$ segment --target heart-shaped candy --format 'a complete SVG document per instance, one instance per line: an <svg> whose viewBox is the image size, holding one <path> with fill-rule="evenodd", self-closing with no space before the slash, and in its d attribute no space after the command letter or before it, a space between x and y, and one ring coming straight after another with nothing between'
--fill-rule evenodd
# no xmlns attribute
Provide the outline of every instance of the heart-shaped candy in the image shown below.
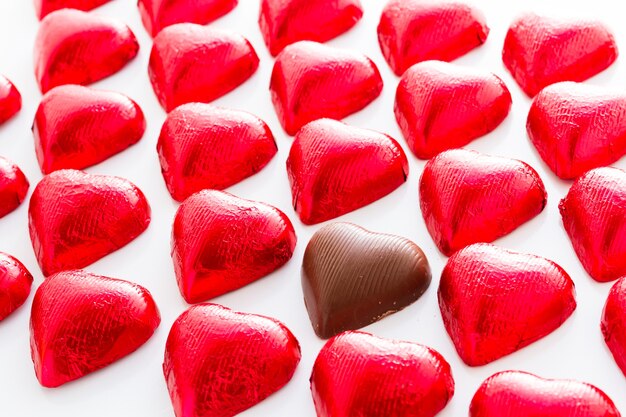
<svg viewBox="0 0 626 417"><path fill-rule="evenodd" d="M242 36L233 32L219 30L190 23L181 23L166 28L155 37L149 63L149 75L155 93L163 108L169 112L179 105L192 102L211 102L236 88L251 77L258 68L259 59L249 41Z"/></svg>
<svg viewBox="0 0 626 417"><path fill-rule="evenodd" d="M19 92L12 82L5 77L0 75L0 125L10 119L20 111L22 104L21 96Z"/></svg>
<svg viewBox="0 0 626 417"><path fill-rule="evenodd" d="M96 8L112 0L34 0L34 6L38 18L42 19L49 14L57 10L64 9L74 9L88 11Z"/></svg>
<svg viewBox="0 0 626 417"><path fill-rule="evenodd" d="M190 308L174 322L167 340L163 369L176 417L232 417L255 405L280 389L290 381L301 358L300 346L293 334L279 321L267 317L237 312L215 304L202 304Z"/></svg>
<svg viewBox="0 0 626 417"><path fill-rule="evenodd" d="M392 69L397 75L401 75L410 67L419 62L430 60L452 61L484 43L489 33L489 29L481 12L468 4L449 0L390 0L383 10L377 31L379 43L383 54Z"/></svg>
<svg viewBox="0 0 626 417"><path fill-rule="evenodd" d="M239 198L224 192L213 190L204 190L189 197L178 209L174 222L172 234L172 254L177 280L181 293L187 302L194 303L207 300L242 287L267 275L284 265L292 257L296 242L296 236L292 224L285 214L273 206Z"/></svg>
<svg viewBox="0 0 626 417"><path fill-rule="evenodd" d="M487 155L467 150L453 150L444 152L426 164L421 178L419 191L421 211L428 230L439 250L447 256L468 245L481 242L491 242L511 232L540 213L546 205L547 196L543 183L534 169L525 163L517 160Z"/></svg>
<svg viewBox="0 0 626 417"><path fill-rule="evenodd" d="M81 171L69 170L60 170L46 176L37 184L30 201L29 212L29 222L30 236L37 259L45 276L64 270L83 268L124 246L141 234L150 224L150 207L142 192L130 182L118 177L88 174Z"/></svg>
<svg viewBox="0 0 626 417"><path fill-rule="evenodd" d="M525 372L515 371L506 371L494 375L484 381L474 396L471 403L469 417L545 417L549 416L568 417L621 417L613 402L605 393L593 385L581 382L568 380L545 379Z"/></svg>
<svg viewBox="0 0 626 417"><path fill-rule="evenodd" d="M37 377L41 385L50 388L59 386L105 367L136 350L150 338L160 323L160 315L156 305L150 294L145 288L130 282L96 275L79 270L62 272L47 278L35 293L31 316L31 353Z"/></svg>
<svg viewBox="0 0 626 417"><path fill-rule="evenodd" d="M559 206L564 226L579 259L591 277L600 282L608 282L626 275L626 212L626 172L615 168L599 168L588 172L575 181L565 198L561 201Z"/></svg>
<svg viewBox="0 0 626 417"><path fill-rule="evenodd" d="M293 206L304 224L315 224L337 217L369 204L389 194L405 182L409 171L407 158L400 145L392 138L382 133L353 127L330 119L322 119L310 123L301 129L296 136L287 159L287 169L292 192Z"/></svg>
<svg viewBox="0 0 626 417"><path fill-rule="evenodd" d="M36 153L41 170L45 174L61 169L82 169L96 164L124 150L139 141L144 133L146 125L143 112L133 100L119 93L98 90L76 85L65 85L54 88L44 95L37 111L33 126Z"/></svg>
<svg viewBox="0 0 626 417"><path fill-rule="evenodd" d="M275 56L288 45L300 41L307 40L321 42L325 42L336 37L352 28L362 17L363 11L359 0L318 0L314 1L306 0L261 0L259 23L262 34L271 54Z"/></svg>
<svg viewBox="0 0 626 417"><path fill-rule="evenodd" d="M62 9L49 14L41 23L36 37L34 55L36 78L43 93L59 85L70 84L87 85L107 77L119 71L138 54L139 46L137 40L128 26L116 20L98 16L92 13L69 9Z"/></svg>
<svg viewBox="0 0 626 417"><path fill-rule="evenodd" d="M618 280L611 289L604 308L601 325L602 332L606 343L610 350L616 362L626 376L626 277Z"/></svg>
<svg viewBox="0 0 626 417"><path fill-rule="evenodd" d="M470 366L484 365L518 350L542 338L558 328L572 314L576 307L574 284L568 274L554 262L537 256L510 251L488 244L475 244L461 250L450 257L442 273L438 294L439 304L444 324L461 359Z"/></svg>
<svg viewBox="0 0 626 417"><path fill-rule="evenodd" d="M311 378L311 389L318 417L391 416L414 417L433 417L443 409L454 394L454 382L449 364L445 360L438 352L425 346L410 342L387 340L363 332L345 332L329 340L320 352L315 362Z"/></svg>
<svg viewBox="0 0 626 417"><path fill-rule="evenodd" d="M277 147L271 131L265 122L250 113L222 108L200 103L191 103L180 106L169 114L162 128L157 146L162 172L168 189L175 200L182 201L194 193L204 189L224 189L239 182L263 169L277 152Z"/></svg>
<svg viewBox="0 0 626 417"><path fill-rule="evenodd" d="M19 167L9 160L0 156L0 219L15 210L24 200L29 188L29 182Z"/></svg>
<svg viewBox="0 0 626 417"><path fill-rule="evenodd" d="M610 90L572 82L563 82L546 87L535 98L530 109L527 122L527 129L530 139L543 160L557 176L563 179L574 179L591 169L612 164L626 154L626 94L620 94Z"/></svg>
<svg viewBox="0 0 626 417"><path fill-rule="evenodd" d="M5 253L0 252L0 322L7 317L22 305L23 305L30 293L33 277L23 264L15 258Z"/></svg>
<svg viewBox="0 0 626 417"><path fill-rule="evenodd" d="M525 93L531 98L548 85L563 81L583 81L597 74L607 68L616 60L618 53L617 46L613 35L603 24L593 21L560 20L530 13L522 16L515 20L510 27L506 36L502 56L504 64Z"/></svg>
<svg viewBox="0 0 626 417"><path fill-rule="evenodd" d="M310 122L322 118L341 119L364 108L381 94L383 81L375 64L367 57L357 52L335 48L314 42L302 41L289 46L282 51L275 61L271 77L270 87L273 103L279 120L288 135L294 135L301 127Z"/></svg>
<svg viewBox="0 0 626 417"><path fill-rule="evenodd" d="M164 28L179 23L193 23L205 25L228 13L237 6L239 0L138 0L138 6L142 21L149 34L154 37Z"/></svg>
<svg viewBox="0 0 626 417"><path fill-rule="evenodd" d="M455 65L437 61L429 61L414 65L404 73L397 88L394 109L396 119L411 150L418 158L428 159L445 150L461 147L492 131L501 124L508 114L512 103L510 93L502 80L492 73L463 68Z"/></svg>
<svg viewBox="0 0 626 417"><path fill-rule="evenodd" d="M313 235L305 251L302 269L302 282L305 304L313 327L317 335L322 338L328 338L347 330L355 330L368 325L402 309L416 301L429 287L431 279L431 272L427 258L420 248L410 240L397 236L370 232L358 226L347 223L332 223L322 228Z"/></svg>

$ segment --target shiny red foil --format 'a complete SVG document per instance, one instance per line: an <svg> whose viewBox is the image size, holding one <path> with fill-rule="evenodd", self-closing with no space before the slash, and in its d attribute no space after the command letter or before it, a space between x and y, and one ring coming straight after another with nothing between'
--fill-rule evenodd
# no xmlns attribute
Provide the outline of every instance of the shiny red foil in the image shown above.
<svg viewBox="0 0 626 417"><path fill-rule="evenodd" d="M307 40L319 42L325 42L338 36L352 28L361 19L363 12L360 0L261 0L259 23L262 34L271 54L275 56L279 53L288 45L300 41Z"/></svg>
<svg viewBox="0 0 626 417"><path fill-rule="evenodd" d="M446 150L461 147L497 128L508 115L512 102L510 93L503 81L492 73L470 69L442 62L430 61L414 65L404 73L397 88L394 109L396 119L411 151L420 159L429 159Z"/></svg>
<svg viewBox="0 0 626 417"><path fill-rule="evenodd" d="M378 38L382 53L392 69L397 75L401 75L410 67L416 63L429 60L452 61L484 43L489 33L489 29L481 12L475 8L462 2L433 0L391 0L386 5L382 13L378 28Z"/></svg>
<svg viewBox="0 0 626 417"><path fill-rule="evenodd" d="M568 380L545 379L525 372L515 371L507 371L495 374L486 380L479 388L471 401L469 417L538 417L557 416L566 417L570 416L599 417L621 417L613 402L605 393L593 385L581 382Z"/></svg>
<svg viewBox="0 0 626 417"><path fill-rule="evenodd" d="M228 13L237 6L239 0L138 0L138 6L142 21L149 34L154 37L164 28L179 23L193 23L204 25L209 23Z"/></svg>
<svg viewBox="0 0 626 417"><path fill-rule="evenodd" d="M546 87L534 99L527 120L527 130L531 141L544 161L557 176L563 179L574 179L591 169L612 164L626 154L626 94L621 94L610 90L579 83L563 82Z"/></svg>
<svg viewBox="0 0 626 417"><path fill-rule="evenodd" d="M235 184L255 174L265 167L278 151L272 132L265 122L250 113L217 107L207 104L191 103L178 107L169 114L162 128L157 147L163 176L168 189L173 198L181 202L194 193L204 189L223 189Z"/></svg>
<svg viewBox="0 0 626 417"><path fill-rule="evenodd" d="M0 156L0 219L15 210L24 200L27 194L29 187L29 182L20 168L11 161L5 158Z"/></svg>
<svg viewBox="0 0 626 417"><path fill-rule="evenodd" d="M90 11L112 0L34 0L34 5L37 17L42 19L49 14L57 10L64 9L75 9L85 11Z"/></svg>
<svg viewBox="0 0 626 417"><path fill-rule="evenodd" d="M37 290L33 301L30 326L31 332L31 354L37 378L42 386L52 388L77 379L105 367L136 350L150 338L160 323L160 315L152 296L145 288L130 282L101 276L78 270L62 272L47 278Z"/></svg>
<svg viewBox="0 0 626 417"><path fill-rule="evenodd" d="M616 362L626 376L626 278L620 278L611 289L605 305L602 317L601 326L602 331L605 341L611 352Z"/></svg>
<svg viewBox="0 0 626 417"><path fill-rule="evenodd" d="M279 121L289 135L295 135L298 130L307 123L322 118L341 119L364 108L381 94L383 81L375 64L367 57L357 52L336 48L313 42L303 41L286 47L276 59L272 73L270 87L273 102Z"/></svg>
<svg viewBox="0 0 626 417"><path fill-rule="evenodd" d="M614 36L603 24L593 21L560 20L530 13L521 16L512 23L506 36L502 56L504 64L522 89L528 96L533 97L546 86L563 81L583 81L597 74L610 66L617 59L618 51Z"/></svg>
<svg viewBox="0 0 626 417"><path fill-rule="evenodd" d="M13 256L0 252L0 321L2 321L17 309L24 304L30 293L33 277L23 264Z"/></svg>
<svg viewBox="0 0 626 417"><path fill-rule="evenodd" d="M45 277L60 271L85 267L124 246L141 234L150 224L150 208L144 194L129 181L118 177L88 174L81 171L71 170L60 170L46 176L37 184L30 201L29 212L29 223L30 235L36 257Z"/></svg>
<svg viewBox="0 0 626 417"><path fill-rule="evenodd" d="M280 389L290 381L301 358L300 346L293 334L279 321L267 317L237 312L215 304L202 304L190 308L174 322L167 340L163 369L176 417L232 417L255 405Z"/></svg>
<svg viewBox="0 0 626 417"><path fill-rule="evenodd" d="M468 150L453 150L442 153L427 163L421 176L419 190L421 211L430 235L441 252L448 256L468 245L481 242L491 242L510 233L542 212L547 202L547 194L543 183L535 170L525 163L514 159L492 156Z"/></svg>
<svg viewBox="0 0 626 417"><path fill-rule="evenodd" d="M12 82L0 74L0 125L10 119L20 111L22 106L22 99L19 92Z"/></svg>
<svg viewBox="0 0 626 417"><path fill-rule="evenodd" d="M68 9L63 9L50 14L42 20L36 38L34 51L35 75L43 94L58 85L71 84L88 85L116 73L129 63L138 53L139 45L135 36L128 26L117 20L102 17L97 14Z"/></svg>
<svg viewBox="0 0 626 417"><path fill-rule="evenodd" d="M564 227L571 241L576 254L586 270L594 280L601 282L609 282L626 275L626 212L626 172L615 168L599 168L588 172L575 181L565 198L561 200L559 207Z"/></svg>
<svg viewBox="0 0 626 417"><path fill-rule="evenodd" d="M450 257L442 273L438 294L439 304L445 327L461 359L469 366L484 365L516 351L542 338L557 329L572 314L576 307L574 283L569 276L559 265L542 257L510 251L488 244L476 244L463 249Z"/></svg>
<svg viewBox="0 0 626 417"><path fill-rule="evenodd" d="M179 105L192 102L211 102L236 88L251 77L258 68L259 59L249 41L242 36L233 32L219 30L191 23L183 23L167 27L155 37L149 63L149 75L155 93L163 108L169 112Z"/></svg>
<svg viewBox="0 0 626 417"><path fill-rule="evenodd" d="M409 417L433 417L443 409L454 394L454 382L449 364L445 360L439 353L432 349L415 343L382 339L367 333L349 331L341 334L326 342L316 359L311 378L311 389L318 417L347 417L362 416Z"/></svg>
<svg viewBox="0 0 626 417"><path fill-rule="evenodd" d="M263 203L242 199L222 191L204 190L186 199L176 213L172 234L172 256L177 279L181 293L187 302L195 303L207 300L242 287L267 275L284 265L292 257L296 242L295 231L289 219L284 213L272 206Z"/></svg>
<svg viewBox="0 0 626 417"><path fill-rule="evenodd" d="M292 203L302 222L306 224L315 224L337 217L369 204L389 194L405 182L409 171L407 157L399 144L390 136L370 130L352 127L340 122L329 119L322 119L310 123L301 129L296 136L287 159L287 170L292 192Z"/></svg>
<svg viewBox="0 0 626 417"><path fill-rule="evenodd" d="M122 151L139 141L144 134L146 123L143 112L135 102L123 94L93 89L76 85L66 85L54 88L44 95L37 111L33 125L36 152L40 167L44 174L65 168L81 169L97 164Z"/></svg>

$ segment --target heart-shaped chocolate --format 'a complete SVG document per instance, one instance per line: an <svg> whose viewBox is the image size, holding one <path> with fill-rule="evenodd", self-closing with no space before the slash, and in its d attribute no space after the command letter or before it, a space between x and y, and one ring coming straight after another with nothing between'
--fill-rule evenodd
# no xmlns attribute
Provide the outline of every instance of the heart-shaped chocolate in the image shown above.
<svg viewBox="0 0 626 417"><path fill-rule="evenodd" d="M30 293L33 277L23 264L15 258L5 253L0 252L0 321L2 321L22 305L23 305Z"/></svg>
<svg viewBox="0 0 626 417"><path fill-rule="evenodd" d="M194 303L207 300L242 287L267 275L284 265L292 257L296 242L296 236L292 224L286 215L275 207L263 203L242 199L224 192L213 190L204 190L186 199L177 211L172 232L172 254L177 280L181 293L187 302Z"/></svg>
<svg viewBox="0 0 626 417"><path fill-rule="evenodd" d="M507 116L511 107L511 95L503 81L492 73L463 68L455 65L437 61L428 61L413 66L404 73L397 88L394 109L396 119L411 150L418 158L429 159L443 151L464 146L498 127Z"/></svg>
<svg viewBox="0 0 626 417"><path fill-rule="evenodd" d="M626 172L615 168L599 168L588 172L575 181L565 198L561 200L559 207L564 227L579 259L590 276L600 282L608 282L626 275L626 212Z"/></svg>
<svg viewBox="0 0 626 417"><path fill-rule="evenodd" d="M60 170L46 176L38 183L30 200L29 213L29 222L30 236L37 259L44 275L48 276L59 271L82 268L123 247L142 233L150 224L150 208L144 194L129 181L118 177L88 174L81 171L71 170Z"/></svg>
<svg viewBox="0 0 626 417"><path fill-rule="evenodd" d="M224 189L239 182L263 169L277 152L277 146L271 131L265 122L250 113L236 110L226 109L200 103L191 103L180 106L169 114L162 128L157 147L163 176L172 197L180 201L203 189Z"/></svg>
<svg viewBox="0 0 626 417"><path fill-rule="evenodd" d="M530 139L543 160L557 176L563 179L574 179L591 169L612 164L626 154L626 94L579 83L563 82L546 87L534 99L527 119L527 129Z"/></svg>
<svg viewBox="0 0 626 417"><path fill-rule="evenodd" d="M533 97L546 86L563 81L583 81L597 74L610 66L617 59L618 51L614 36L603 24L594 21L557 19L530 13L517 18L511 25L505 39L502 56L504 64L522 89L528 96Z"/></svg>
<svg viewBox="0 0 626 417"><path fill-rule="evenodd" d="M138 0L138 7L143 24L150 35L154 37L164 28L179 23L193 23L205 25L228 13L237 6L239 0Z"/></svg>
<svg viewBox="0 0 626 417"><path fill-rule="evenodd" d="M76 85L65 85L54 88L44 95L37 111L33 126L36 153L41 170L45 174L61 169L83 169L101 162L138 142L144 134L146 124L143 112L133 100L119 93L98 90Z"/></svg>
<svg viewBox="0 0 626 417"><path fill-rule="evenodd" d="M232 417L255 405L280 389L290 381L301 358L300 346L293 334L279 321L267 317L237 312L215 304L202 304L190 308L174 322L167 340L163 369L176 417Z"/></svg>
<svg viewBox="0 0 626 417"><path fill-rule="evenodd" d="M0 75L0 124L1 124L9 120L21 110L22 102L21 95L13 83L4 76Z"/></svg>
<svg viewBox="0 0 626 417"><path fill-rule="evenodd" d="M5 158L0 156L0 218L14 211L24 201L30 185L27 179L21 169L11 161Z"/></svg>
<svg viewBox="0 0 626 417"><path fill-rule="evenodd" d="M511 232L543 211L547 201L547 196L543 183L534 169L525 163L517 160L487 155L467 150L453 150L444 152L427 163L421 177L419 190L421 211L429 232L440 251L448 256L468 245L481 242L491 242Z"/></svg>
<svg viewBox="0 0 626 417"><path fill-rule="evenodd" d="M139 46L138 41L128 26L116 20L98 16L92 13L69 9L63 9L51 13L41 22L35 43L34 57L35 61L35 75L43 94L58 85L71 84L87 85L107 77L119 71L138 54Z"/></svg>
<svg viewBox="0 0 626 417"><path fill-rule="evenodd" d="M622 278L611 288L603 312L601 326L605 341L611 352L616 362L626 376L626 278Z"/></svg>
<svg viewBox="0 0 626 417"><path fill-rule="evenodd" d="M359 0L318 0L314 1L306 0L261 0L259 23L262 34L271 54L275 56L288 45L300 41L307 40L321 42L325 42L336 37L352 28L361 18L363 14L362 6Z"/></svg>
<svg viewBox="0 0 626 417"><path fill-rule="evenodd" d="M366 333L349 331L342 333L327 342L316 359L311 378L311 389L318 417L391 416L416 417L433 417L445 407L454 394L454 383L450 366L440 354L432 349L415 343L382 339Z"/></svg>
<svg viewBox="0 0 626 417"><path fill-rule="evenodd" d="M420 248L410 240L397 236L370 232L358 226L347 223L332 223L322 228L313 235L305 251L302 269L302 284L305 302L312 325L317 335L322 338L329 338L346 330L355 330L368 325L402 309L416 301L427 289L431 281L431 272L427 258Z"/></svg>
<svg viewBox="0 0 626 417"><path fill-rule="evenodd" d="M210 102L228 93L250 78L258 68L259 59L249 41L237 33L219 30L191 23L182 23L168 27L160 32L155 38L149 61L149 76L155 93L163 108L169 112L179 105L192 102Z"/></svg>
<svg viewBox="0 0 626 417"><path fill-rule="evenodd" d="M31 353L37 378L43 387L57 387L105 367L136 350L150 338L160 323L160 314L152 297L146 289L131 282L100 276L78 270L61 272L49 277L36 291L32 308L30 327L31 331Z"/></svg>
<svg viewBox="0 0 626 417"><path fill-rule="evenodd" d="M289 135L294 135L301 127L310 122L322 118L341 119L364 108L381 94L383 83L381 76L375 64L367 57L357 52L335 48L314 42L302 41L286 47L276 59L272 73L270 87L273 103L280 123Z"/></svg>
<svg viewBox="0 0 626 417"><path fill-rule="evenodd" d="M472 6L461 2L446 0L391 0L386 5L382 13L378 28L378 39L383 55L392 69L397 75L401 75L410 67L419 62L430 60L452 61L484 43L489 33L489 29L481 12Z"/></svg>
<svg viewBox="0 0 626 417"><path fill-rule="evenodd" d="M287 170L291 186L293 206L304 224L315 224L337 217L369 204L392 192L406 181L409 169L406 156L400 145L392 138L382 133L353 127L330 119L323 119L309 123L298 132L292 145L287 162Z"/></svg>
<svg viewBox="0 0 626 417"><path fill-rule="evenodd" d="M621 417L613 402L605 393L593 385L581 382L568 380L545 379L525 372L515 371L508 371L495 374L483 382L474 396L470 406L469 417L544 417L548 416L571 417Z"/></svg>
<svg viewBox="0 0 626 417"><path fill-rule="evenodd" d="M558 328L572 314L576 307L574 284L568 274L557 264L542 257L510 251L488 244L475 244L459 251L450 257L442 273L438 294L439 304L444 324L461 359L470 366L484 365L518 350L542 338Z"/></svg>
<svg viewBox="0 0 626 417"><path fill-rule="evenodd" d="M64 9L75 9L85 11L90 11L112 0L34 0L34 6L38 18L42 19L49 14L57 10Z"/></svg>

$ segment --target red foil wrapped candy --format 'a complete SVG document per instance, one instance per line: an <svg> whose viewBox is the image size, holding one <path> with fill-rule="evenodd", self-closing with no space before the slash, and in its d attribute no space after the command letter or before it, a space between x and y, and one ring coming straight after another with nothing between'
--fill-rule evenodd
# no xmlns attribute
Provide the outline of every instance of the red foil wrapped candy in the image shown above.
<svg viewBox="0 0 626 417"><path fill-rule="evenodd" d="M30 293L33 277L23 264L15 258L5 253L0 252L0 321L3 320L24 304Z"/></svg>
<svg viewBox="0 0 626 417"><path fill-rule="evenodd" d="M29 187L29 182L19 167L9 160L0 156L0 218L1 218L14 211L24 200L27 194Z"/></svg>
<svg viewBox="0 0 626 417"><path fill-rule="evenodd" d="M17 114L20 110L22 105L22 99L19 92L12 82L5 77L0 75L0 124L1 124L7 121Z"/></svg>

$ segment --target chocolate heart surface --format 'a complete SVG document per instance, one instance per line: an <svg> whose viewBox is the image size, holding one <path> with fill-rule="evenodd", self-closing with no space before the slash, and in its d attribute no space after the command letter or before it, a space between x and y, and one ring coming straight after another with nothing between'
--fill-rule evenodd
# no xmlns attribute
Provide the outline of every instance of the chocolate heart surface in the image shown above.
<svg viewBox="0 0 626 417"><path fill-rule="evenodd" d="M461 359L469 366L484 365L516 351L542 338L557 329L572 314L576 307L574 284L569 276L559 265L542 257L506 250L490 244L475 244L461 250L450 257L442 273L438 294L439 304L445 327Z"/></svg>
<svg viewBox="0 0 626 417"><path fill-rule="evenodd" d="M150 224L150 208L144 195L136 186L127 180L118 177L88 174L81 171L71 170L60 170L46 176L38 183L30 200L29 213L29 225L30 235L35 254L44 275L48 276L59 271L82 268L121 248L139 236Z"/></svg>
<svg viewBox="0 0 626 417"><path fill-rule="evenodd" d="M237 312L215 304L202 304L190 308L174 322L167 340L163 369L176 417L232 417L257 404L286 385L292 377L301 357L300 346L293 334L280 321L262 316Z"/></svg>
<svg viewBox="0 0 626 417"><path fill-rule="evenodd" d="M577 20L562 20L530 13L521 16L512 23L506 35L502 56L504 64L522 89L528 96L533 97L546 86L563 81L584 81L609 67L617 59L618 51L614 36L603 24L593 21Z"/></svg>
<svg viewBox="0 0 626 417"><path fill-rule="evenodd" d="M397 236L370 232L358 226L347 223L333 223L323 227L314 234L306 248L302 268L302 284L305 303L310 320L317 335L322 338L329 338L346 330L355 330L368 325L402 309L416 301L430 287L431 273L427 258L420 248L410 240Z"/></svg>
<svg viewBox="0 0 626 417"><path fill-rule="evenodd" d="M337 217L367 205L392 192L406 181L409 169L406 156L400 145L392 138L382 133L349 126L343 123L328 119L321 119L308 124L299 131L292 145L287 161L287 170L292 192L292 203L302 222L306 224L315 224Z"/></svg>
<svg viewBox="0 0 626 417"><path fill-rule="evenodd" d="M29 188L29 182L20 168L11 161L5 158L0 156L0 219L13 211L24 201Z"/></svg>
<svg viewBox="0 0 626 417"><path fill-rule="evenodd" d="M512 102L510 93L502 80L492 73L465 68L439 61L429 61L414 65L404 73L397 88L394 109L396 119L411 150L418 158L429 159L446 150L461 147L490 132L500 125L509 113Z"/></svg>
<svg viewBox="0 0 626 417"><path fill-rule="evenodd" d="M286 47L276 59L272 72L270 86L272 101L281 125L289 135L294 135L301 127L310 122L322 118L341 119L364 108L381 94L383 83L381 76L375 64L368 58L360 53L328 46L316 42L302 41Z"/></svg>
<svg viewBox="0 0 626 417"><path fill-rule="evenodd" d="M21 110L22 102L21 96L19 92L12 82L0 74L0 124L1 124L9 120Z"/></svg>
<svg viewBox="0 0 626 417"><path fill-rule="evenodd" d="M186 199L177 211L172 232L172 256L179 288L186 301L190 303L201 302L240 288L269 274L284 265L292 257L297 239L292 225L288 217L275 207L263 203L242 199L224 192L213 190L204 190Z"/></svg>
<svg viewBox="0 0 626 417"><path fill-rule="evenodd" d="M138 142L144 134L146 123L142 110L135 102L123 94L74 85L65 85L54 88L44 95L36 113L33 128L35 140L35 148L41 171L45 174L61 169L83 169L101 162Z"/></svg>
<svg viewBox="0 0 626 417"><path fill-rule="evenodd" d="M85 11L89 11L109 2L110 0L34 0L34 6L38 18L42 19L49 14L60 9L75 9Z"/></svg>
<svg viewBox="0 0 626 417"><path fill-rule="evenodd" d="M616 362L626 376L626 278L622 278L616 282L610 291L604 309L602 317L601 326L602 331L605 341L611 352Z"/></svg>
<svg viewBox="0 0 626 417"><path fill-rule="evenodd" d="M164 28L179 23L193 23L205 25L227 14L237 6L239 0L138 0L138 6L143 24L150 35L154 37Z"/></svg>
<svg viewBox="0 0 626 417"><path fill-rule="evenodd" d="M151 295L145 288L130 282L101 276L78 270L61 272L47 278L37 290L33 302L30 325L31 333L31 353L37 378L42 386L52 388L77 379L105 367L136 350L150 338L160 323L160 313Z"/></svg>
<svg viewBox="0 0 626 417"><path fill-rule="evenodd" d="M135 36L128 26L117 20L101 17L95 14L71 9L63 9L51 13L42 20L36 37L34 53L35 75L41 90L44 93L57 86L67 84L87 85L107 77L119 71L131 61L138 53L139 45Z"/></svg>
<svg viewBox="0 0 626 417"><path fill-rule="evenodd" d="M17 309L24 304L30 293L33 277L23 264L13 256L0 252L0 321L2 321Z"/></svg>
<svg viewBox="0 0 626 417"><path fill-rule="evenodd" d="M311 378L311 389L318 417L388 416L407 417L433 417L443 409L454 394L454 383L450 366L440 354L434 350L416 343L383 339L366 333L350 331L340 334L327 342L316 359Z"/></svg>
<svg viewBox="0 0 626 417"><path fill-rule="evenodd" d="M203 189L223 189L235 184L255 174L265 167L278 151L272 132L265 122L250 113L198 103L191 103L178 107L169 114L162 128L157 146L163 177L172 197L180 201Z"/></svg>
<svg viewBox="0 0 626 417"><path fill-rule="evenodd" d="M180 105L192 102L210 102L224 95L238 87L255 73L259 64L259 58L249 41L237 33L215 29L191 23L183 23L170 26L160 32L155 38L149 61L149 76L155 93L163 108L168 112Z"/></svg>
<svg viewBox="0 0 626 417"><path fill-rule="evenodd" d="M262 34L271 54L275 56L288 45L296 42L306 40L320 42L325 42L336 37L352 28L361 18L363 14L363 10L359 0L317 0L313 2L309 0L261 0L259 23Z"/></svg>
<svg viewBox="0 0 626 417"><path fill-rule="evenodd" d="M443 254L449 256L460 249L474 243L484 242L488 243L508 234L543 211L547 201L547 194L543 183L535 170L525 163L517 160L483 154L467 150L452 150L442 153L427 163L421 176L419 190L421 211L428 230L436 245Z"/></svg>
<svg viewBox="0 0 626 417"><path fill-rule="evenodd" d="M557 176L563 179L574 179L591 169L612 164L626 154L626 94L616 93L610 90L573 82L563 82L546 87L534 99L527 120L527 131L531 141L544 161Z"/></svg>
<svg viewBox="0 0 626 417"><path fill-rule="evenodd" d="M419 62L430 60L452 61L484 43L489 33L489 29L482 12L467 4L460 2L448 0L444 1L436 0L391 0L385 5L377 30L379 44L384 57L396 75L401 75L410 67Z"/></svg>
<svg viewBox="0 0 626 417"><path fill-rule="evenodd" d="M591 277L600 282L609 282L626 275L626 242L623 238L626 234L626 172L615 168L599 168L590 171L575 181L565 198L561 200L559 207L564 227L569 237L575 251L582 264Z"/></svg>
<svg viewBox="0 0 626 417"><path fill-rule="evenodd" d="M571 417L621 417L613 402L605 393L593 385L581 382L569 380L545 379L525 372L515 371L504 371L496 374L487 379L479 388L471 401L469 417L544 417L548 416Z"/></svg>

